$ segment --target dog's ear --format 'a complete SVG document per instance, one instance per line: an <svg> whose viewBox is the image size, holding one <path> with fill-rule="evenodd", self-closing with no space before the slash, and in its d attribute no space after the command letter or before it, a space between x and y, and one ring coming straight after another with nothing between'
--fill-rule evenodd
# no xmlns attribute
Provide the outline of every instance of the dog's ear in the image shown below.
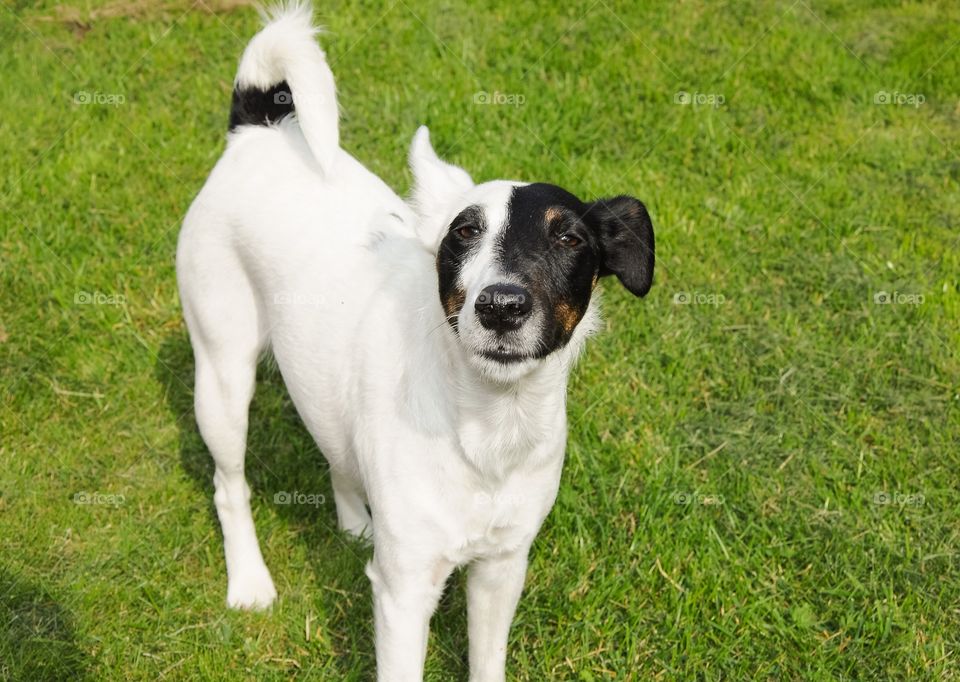
<svg viewBox="0 0 960 682"><path fill-rule="evenodd" d="M601 252L600 276L614 274L626 288L636 296L641 297L647 293L652 285L655 257L654 235L651 220L644 204L635 198L627 196L619 196L600 200L588 205L585 221L596 231Z"/></svg>
<svg viewBox="0 0 960 682"><path fill-rule="evenodd" d="M421 126L414 135L409 154L409 163L414 179L412 198L413 207L419 218L417 229L418 234L425 245L434 250L438 248L449 212L460 196L474 184L468 173L461 168L445 162L438 157L431 145L429 131L426 126Z"/></svg>

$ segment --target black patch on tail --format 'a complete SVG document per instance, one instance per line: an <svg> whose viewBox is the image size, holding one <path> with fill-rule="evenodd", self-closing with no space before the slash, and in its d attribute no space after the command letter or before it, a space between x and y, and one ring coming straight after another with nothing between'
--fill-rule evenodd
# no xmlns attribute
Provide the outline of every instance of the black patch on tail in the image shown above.
<svg viewBox="0 0 960 682"><path fill-rule="evenodd" d="M283 81L266 90L251 86L235 87L233 92L229 123L229 131L233 131L238 127L244 125L269 125L294 112L295 108L291 91L287 81Z"/></svg>

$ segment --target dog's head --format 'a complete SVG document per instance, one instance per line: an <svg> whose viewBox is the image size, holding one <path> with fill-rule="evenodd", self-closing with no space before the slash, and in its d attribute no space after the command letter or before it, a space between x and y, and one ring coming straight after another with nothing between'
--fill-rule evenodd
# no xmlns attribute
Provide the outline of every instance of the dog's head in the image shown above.
<svg viewBox="0 0 960 682"><path fill-rule="evenodd" d="M591 317L590 301L597 279L614 274L633 295L644 296L651 287L654 267L654 237L650 218L642 202L627 195L585 203L559 186L496 181L475 185L465 171L438 158L431 146L427 129L421 126L414 138L409 158L414 176L413 202L419 216L418 235L435 252L440 301L449 322L471 364L488 377L501 380L515 380L570 343L583 319Z"/></svg>

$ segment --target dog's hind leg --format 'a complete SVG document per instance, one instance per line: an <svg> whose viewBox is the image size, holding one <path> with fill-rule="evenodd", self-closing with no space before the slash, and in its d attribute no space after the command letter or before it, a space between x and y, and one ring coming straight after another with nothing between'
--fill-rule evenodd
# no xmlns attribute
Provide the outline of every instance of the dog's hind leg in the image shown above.
<svg viewBox="0 0 960 682"><path fill-rule="evenodd" d="M359 538L368 538L372 535L370 515L366 508L362 493L345 478L331 470L331 478L338 519L339 528Z"/></svg>
<svg viewBox="0 0 960 682"><path fill-rule="evenodd" d="M266 340L252 287L239 263L233 263L230 254L205 255L203 268L193 268L197 261L181 250L178 260L181 296L196 361L195 408L198 427L215 461L214 500L222 529L228 581L227 604L234 608L265 608L274 601L276 592L257 540L250 505L250 490L245 479L244 470L249 405L254 392L257 358Z"/></svg>
<svg viewBox="0 0 960 682"><path fill-rule="evenodd" d="M227 604L234 608L263 608L270 605L276 596L275 588L260 551L250 507L250 490L244 474L248 406L253 394L256 363L256 354L251 357L212 360L197 352L195 403L197 421L202 435L215 461L214 486L214 501L221 524L228 579Z"/></svg>

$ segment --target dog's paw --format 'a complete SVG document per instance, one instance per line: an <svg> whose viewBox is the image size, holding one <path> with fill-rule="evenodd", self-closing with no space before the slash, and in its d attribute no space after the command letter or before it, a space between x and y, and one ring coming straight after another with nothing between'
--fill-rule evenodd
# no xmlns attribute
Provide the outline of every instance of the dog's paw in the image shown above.
<svg viewBox="0 0 960 682"><path fill-rule="evenodd" d="M338 497L337 502L338 525L339 529L364 542L371 543L373 534L371 516L359 499L350 502L344 497Z"/></svg>
<svg viewBox="0 0 960 682"><path fill-rule="evenodd" d="M367 522L359 522L349 526L341 526L340 529L352 536L356 539L368 544L372 544L373 531L372 528L372 522L369 522L369 516Z"/></svg>
<svg viewBox="0 0 960 682"><path fill-rule="evenodd" d="M229 608L249 610L262 610L267 608L276 600L277 593L269 573L265 568L261 571L251 572L242 574L230 579L228 585L227 604Z"/></svg>

